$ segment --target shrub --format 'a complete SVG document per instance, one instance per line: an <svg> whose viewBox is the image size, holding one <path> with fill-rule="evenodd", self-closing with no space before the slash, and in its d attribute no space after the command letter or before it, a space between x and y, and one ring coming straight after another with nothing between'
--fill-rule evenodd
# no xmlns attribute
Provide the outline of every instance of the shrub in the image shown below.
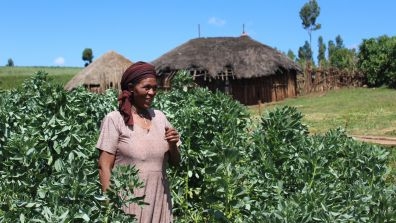
<svg viewBox="0 0 396 223"><path fill-rule="evenodd" d="M359 48L358 61L358 66L361 71L365 74L370 85L375 87L379 86L384 85L396 88L396 37L381 36L377 38L371 38L363 41Z"/></svg>
<svg viewBox="0 0 396 223"><path fill-rule="evenodd" d="M27 80L20 89L2 92L0 115L0 172L2 179L0 183L0 222L32 222L121 222L128 218L118 207L122 203L115 193L102 194L98 180L97 162L98 154L94 146L97 138L100 123L105 114L114 108L116 96L114 92L109 91L102 95L87 92L83 89L78 89L72 92L65 92L62 86L50 84L46 73L39 72L32 78ZM112 181L121 181L121 183L112 183L115 191L131 183L125 175L135 176L134 168L123 170L124 180L114 177ZM131 186L140 186L137 183Z"/></svg>

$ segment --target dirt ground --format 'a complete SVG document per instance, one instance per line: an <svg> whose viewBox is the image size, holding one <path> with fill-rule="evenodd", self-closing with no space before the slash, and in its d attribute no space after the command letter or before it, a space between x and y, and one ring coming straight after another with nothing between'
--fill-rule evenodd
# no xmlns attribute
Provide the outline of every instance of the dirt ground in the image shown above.
<svg viewBox="0 0 396 223"><path fill-rule="evenodd" d="M350 136L354 138L357 140L367 142L384 145L389 146L396 146L396 137L392 137L376 136L371 136L355 135Z"/></svg>

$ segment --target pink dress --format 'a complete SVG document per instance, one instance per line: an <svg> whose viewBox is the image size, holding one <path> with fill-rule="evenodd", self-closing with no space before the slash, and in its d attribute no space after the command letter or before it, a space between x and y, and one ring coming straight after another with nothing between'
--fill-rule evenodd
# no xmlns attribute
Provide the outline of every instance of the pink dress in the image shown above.
<svg viewBox="0 0 396 223"><path fill-rule="evenodd" d="M131 204L123 209L126 213L136 215L138 222L145 223L167 223L172 222L172 210L171 197L166 174L166 168L168 160L168 153L169 147L168 143L165 139L165 127L171 126L166 117L161 111L149 109L152 118L151 125L149 130L143 128L136 124L132 128L125 125L122 115L117 111L110 112L102 121L101 130L99 138L96 147L101 150L115 154L115 165L124 164L134 165L139 171L140 178L144 183L144 188L137 189L134 193L137 196L145 195L144 201L149 205L139 206L135 204Z"/></svg>

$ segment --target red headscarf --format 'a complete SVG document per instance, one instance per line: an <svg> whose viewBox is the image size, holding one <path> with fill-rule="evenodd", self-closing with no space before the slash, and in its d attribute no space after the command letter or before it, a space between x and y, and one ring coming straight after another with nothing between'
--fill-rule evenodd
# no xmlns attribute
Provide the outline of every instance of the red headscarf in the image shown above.
<svg viewBox="0 0 396 223"><path fill-rule="evenodd" d="M133 121L131 109L132 109L132 103L133 97L132 93L128 89L128 83L137 84L141 80L147 78L152 77L156 78L156 72L154 66L146 62L138 61L126 69L122 76L121 81L121 89L122 91L118 97L119 110L123 117L126 125L133 126Z"/></svg>

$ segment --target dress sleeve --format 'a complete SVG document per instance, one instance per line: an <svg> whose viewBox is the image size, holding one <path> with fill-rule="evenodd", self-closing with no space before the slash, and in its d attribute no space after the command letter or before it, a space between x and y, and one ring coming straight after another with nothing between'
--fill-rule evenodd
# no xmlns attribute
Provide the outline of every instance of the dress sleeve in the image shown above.
<svg viewBox="0 0 396 223"><path fill-rule="evenodd" d="M97 149L101 150L114 154L116 153L120 133L118 129L112 116L108 115L106 115L101 124L100 132L98 140L96 146Z"/></svg>

